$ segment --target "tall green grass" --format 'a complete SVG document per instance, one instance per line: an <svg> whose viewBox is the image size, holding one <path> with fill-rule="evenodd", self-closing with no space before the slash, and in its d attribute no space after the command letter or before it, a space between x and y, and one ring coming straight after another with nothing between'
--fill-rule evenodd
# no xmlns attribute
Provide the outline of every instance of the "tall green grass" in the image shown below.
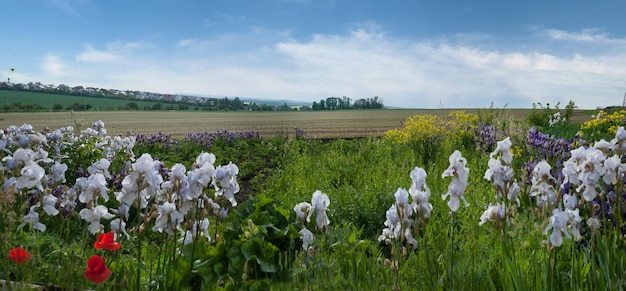
<svg viewBox="0 0 626 291"><path fill-rule="evenodd" d="M483 178L489 158L487 154L469 146L458 148L467 159L470 170L469 185L465 195L471 205L457 211L453 226L448 207L439 196L447 191L448 182L440 177L448 164L448 155L459 146L446 140L438 146L434 163L424 165L419 152L411 143L399 144L375 138L329 142L294 140L286 145L284 159L280 167L263 188L263 194L273 198L280 207L289 208L301 201L307 201L317 188L330 196L331 234L317 245L314 262L298 272L300 280L289 282L289 288L306 289L324 289L337 288L366 289L370 288L492 290L619 289L626 287L624 264L623 239L619 231L608 231L592 246L569 239L560 247L551 247L544 232L551 214L539 211L528 195L529 186L522 184L520 207L511 206L512 216L503 231L492 224L478 225L480 216L490 202L495 201L495 191L491 183ZM416 166L424 168L428 174L427 181L432 193L430 200L434 208L432 216L418 238L418 250L403 250L394 264L394 256L385 244L377 241L385 219L385 212L394 201L393 194L399 186L407 189L410 185L409 172ZM340 253L327 244L344 245L347 236L331 238L352 229L353 241L367 241L368 252L356 249L344 254L349 247L343 246ZM558 137L571 137L580 125L564 124L550 129L550 133ZM360 276L359 270L348 268L358 261L368 271L369 277ZM518 166L530 158L518 155L514 157ZM515 174L520 184L520 168ZM299 258L309 258L301 252ZM378 278L375 282L369 281L371 277Z"/></svg>

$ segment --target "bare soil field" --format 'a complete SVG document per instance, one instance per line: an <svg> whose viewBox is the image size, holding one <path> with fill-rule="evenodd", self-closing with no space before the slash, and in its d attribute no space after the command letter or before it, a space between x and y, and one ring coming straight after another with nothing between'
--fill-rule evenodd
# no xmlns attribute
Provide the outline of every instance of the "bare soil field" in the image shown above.
<svg viewBox="0 0 626 291"><path fill-rule="evenodd" d="M251 130L260 132L261 136L266 137L280 135L294 135L296 128L304 130L304 134L316 138L324 138L380 136L391 128L401 128L407 117L415 115L426 114L446 116L452 111L461 110L470 113L477 113L479 109L389 109L383 110L310 111L302 112L214 112L192 111L98 111L76 112L14 113L0 113L0 129L13 125L31 124L36 130L43 130L46 126L52 129L73 125L76 129L84 129L96 121L103 120L110 136L123 135L130 133L138 133L151 134L160 132L170 134L174 137L182 137L188 133L220 130L239 131ZM513 118L524 118L529 111L528 109L505 109L501 111ZM572 122L583 122L592 118L581 110L576 110L572 118Z"/></svg>

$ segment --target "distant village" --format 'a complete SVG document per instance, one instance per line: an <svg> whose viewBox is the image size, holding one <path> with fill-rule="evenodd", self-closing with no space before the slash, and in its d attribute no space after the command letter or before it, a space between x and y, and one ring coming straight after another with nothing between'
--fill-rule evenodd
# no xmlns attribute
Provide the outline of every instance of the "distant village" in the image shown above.
<svg viewBox="0 0 626 291"><path fill-rule="evenodd" d="M94 97L133 100L149 101L163 103L175 103L201 107L208 110L242 110L265 111L316 110L372 109L380 109L384 108L383 100L377 96L370 98L358 99L353 102L351 98L344 97L329 97L321 99L319 102L312 102L312 106L300 104L296 105L281 101L253 102L240 100L238 97L230 98L226 97L220 98L174 94L167 94L130 90L108 89L91 87L77 86L72 87L64 84L55 85L53 84L44 84L40 82L18 83L11 83L10 80L6 82L0 82L0 90L22 91Z"/></svg>
<svg viewBox="0 0 626 291"><path fill-rule="evenodd" d="M77 86L71 87L64 84L57 85L51 84L44 84L40 82L18 83L0 82L0 89L14 88L12 90L58 93L62 93L70 95L101 97L120 97L126 99L149 100L167 102L179 102L202 105L207 101L208 97L190 96L177 94L177 95L138 91L129 90L109 89L90 87Z"/></svg>

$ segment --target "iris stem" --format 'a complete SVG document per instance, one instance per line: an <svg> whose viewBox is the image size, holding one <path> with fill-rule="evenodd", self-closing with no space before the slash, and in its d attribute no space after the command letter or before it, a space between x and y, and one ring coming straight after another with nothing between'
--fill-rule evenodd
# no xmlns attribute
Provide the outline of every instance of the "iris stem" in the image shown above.
<svg viewBox="0 0 626 291"><path fill-rule="evenodd" d="M194 266L193 266L196 247L197 242L200 235L200 225L198 224L200 217L200 206L198 200L196 200L195 203L195 220L194 222L196 226L196 229L194 234L192 234L193 241L192 242L192 246L191 257L189 258L190 268L189 272L190 278L192 277Z"/></svg>
<svg viewBox="0 0 626 291"><path fill-rule="evenodd" d="M137 219L138 223L137 250L137 262L136 267L137 265L136 276L136 290L140 290L141 286L141 264L142 250L141 229L142 219L141 202L140 191L137 191L137 204L138 208Z"/></svg>
<svg viewBox="0 0 626 291"><path fill-rule="evenodd" d="M450 261L449 276L449 280L450 290L454 289L453 284L453 275L454 255L454 230L455 216L455 212L452 212L451 234Z"/></svg>

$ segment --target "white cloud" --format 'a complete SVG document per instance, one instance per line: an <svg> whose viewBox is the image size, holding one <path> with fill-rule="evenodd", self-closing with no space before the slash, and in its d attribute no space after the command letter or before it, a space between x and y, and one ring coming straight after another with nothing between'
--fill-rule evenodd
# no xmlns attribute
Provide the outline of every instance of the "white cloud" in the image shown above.
<svg viewBox="0 0 626 291"><path fill-rule="evenodd" d="M364 31L354 31L345 36L331 36L317 35L309 42L284 43L278 45L278 50L288 55L299 65L297 72L306 72L306 76L301 81L320 79L318 83L364 97L375 95L381 96L389 103L401 106L414 106L437 107L440 102L447 106L487 106L487 104L476 104L471 100L491 100L501 104L508 103L520 107L529 107L532 101L544 98L555 98L564 103L571 98L587 108L604 104L591 104L600 101L609 106L613 102L608 95L601 98L589 98L590 94L596 97L607 90L620 91L619 76L626 77L626 61L620 56L582 56L567 57L539 52L506 52L482 49L478 46L462 45L453 45L443 42L420 42L408 43L391 39L381 34Z"/></svg>
<svg viewBox="0 0 626 291"><path fill-rule="evenodd" d="M51 55L46 58L42 67L45 73L71 71L71 75L66 77L83 85L171 93L187 93L316 101L331 96L346 96L355 99L379 96L390 106L436 108L440 106L463 108L488 107L493 100L495 106L530 107L534 101L566 104L570 99L583 108L621 104L626 76L626 53L609 48L601 53L582 52L560 55L549 48L529 50L502 50L480 47L480 38L463 38L462 42L443 40L415 40L397 39L372 26L350 30L344 34L317 34L306 40L293 39L289 33L254 29L247 33L219 35L209 39L194 38L182 39L167 51L157 53L156 48L140 44L115 42L100 50L89 47L75 57L76 62L64 65L58 57ZM619 42L606 42L605 47L619 46ZM562 32L559 37L565 39L568 32Z"/></svg>
<svg viewBox="0 0 626 291"><path fill-rule="evenodd" d="M187 39L183 39L179 40L176 46L179 47L188 47L194 45L198 43L198 41L197 39L189 38Z"/></svg>
<svg viewBox="0 0 626 291"><path fill-rule="evenodd" d="M128 42L114 41L107 44L103 50L97 49L87 44L84 51L78 54L75 58L77 61L90 63L113 64L120 63L124 61L128 61L130 55L137 51L150 47L152 45L138 42Z"/></svg>
<svg viewBox="0 0 626 291"><path fill-rule="evenodd" d="M626 39L611 38L605 33L600 32L596 29L584 29L579 32L570 32L557 29L546 29L545 32L549 38L554 40L571 41L579 42L610 43L617 43L626 44Z"/></svg>
<svg viewBox="0 0 626 291"><path fill-rule="evenodd" d="M106 63L112 63L119 62L121 58L117 53L110 50L99 50L95 49L89 45L87 45L85 51L77 55L76 58L77 61L85 62Z"/></svg>
<svg viewBox="0 0 626 291"><path fill-rule="evenodd" d="M42 59L41 64L41 68L44 74L50 77L56 78L67 74L65 65L59 56L51 54L48 54Z"/></svg>

